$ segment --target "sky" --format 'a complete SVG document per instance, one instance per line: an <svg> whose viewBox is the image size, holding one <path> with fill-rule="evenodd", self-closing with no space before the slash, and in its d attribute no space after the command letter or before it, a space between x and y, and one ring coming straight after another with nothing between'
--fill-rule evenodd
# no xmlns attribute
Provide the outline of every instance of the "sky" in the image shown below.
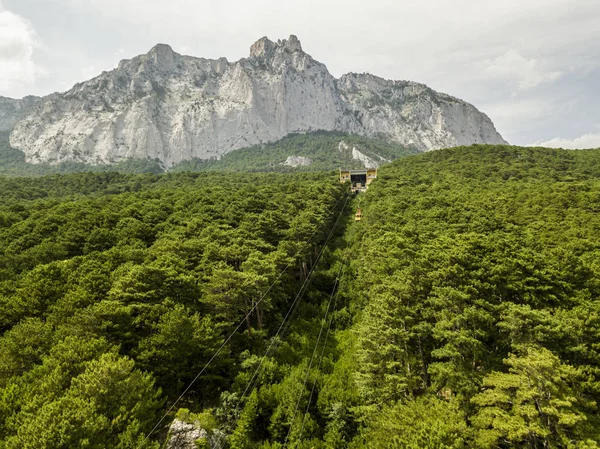
<svg viewBox="0 0 600 449"><path fill-rule="evenodd" d="M0 0L0 95L15 98L68 90L75 82L84 81L116 66L120 60L148 52L157 43L169 43L178 53L209 58L226 57L230 62L247 56L251 44L263 36L276 40L297 34L305 51L324 64L336 78L347 72L367 72L390 79L419 81L437 90L471 102L490 117L506 140L516 145L538 145L569 148L600 147L600 0L586 0L245 0Z"/></svg>

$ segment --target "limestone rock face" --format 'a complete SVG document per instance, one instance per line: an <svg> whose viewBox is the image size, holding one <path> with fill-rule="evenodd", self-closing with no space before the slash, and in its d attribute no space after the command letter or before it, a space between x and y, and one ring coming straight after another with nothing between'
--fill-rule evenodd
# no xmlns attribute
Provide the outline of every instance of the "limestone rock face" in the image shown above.
<svg viewBox="0 0 600 449"><path fill-rule="evenodd" d="M373 168L377 168L380 164L372 158L353 147L352 152L352 156L354 160L361 162L364 166L365 168L369 169Z"/></svg>
<svg viewBox="0 0 600 449"><path fill-rule="evenodd" d="M382 164L391 162L391 161L378 154L374 153L373 152L371 156L366 154L354 145L352 147L342 140L338 146L338 151L343 154L345 153L349 154L352 159L353 160L361 163L364 168L370 169L377 168Z"/></svg>
<svg viewBox="0 0 600 449"><path fill-rule="evenodd" d="M412 145L423 151L480 143L500 144L506 143L497 131L489 118L470 104L445 94L436 92L422 84L408 81L390 81L368 74L357 74L351 73L341 77L337 84L341 97L353 112L359 123L364 135L371 136L384 136L390 140L406 145Z"/></svg>
<svg viewBox="0 0 600 449"><path fill-rule="evenodd" d="M205 440L209 448L214 449L220 448L226 440L226 436L222 432L217 430L211 433L202 428L198 422L189 423L175 418L169 429L169 437L165 447L167 449L197 449L199 441Z"/></svg>
<svg viewBox="0 0 600 449"><path fill-rule="evenodd" d="M295 168L304 166L308 166L312 164L312 160L309 158L301 156L290 156L281 164L284 165L289 166Z"/></svg>
<svg viewBox="0 0 600 449"><path fill-rule="evenodd" d="M303 51L300 41L294 35L288 39L274 42L264 37L251 46L249 57L232 63L225 59L211 60L177 54L167 45L159 44L148 53L120 63L117 68L86 82L78 84L65 94L54 94L40 100L23 115L12 119L11 145L24 152L29 162L57 163L67 160L96 164L110 163L129 158L159 159L167 167L191 158L217 158L228 152L260 143L276 141L293 132L308 132L318 130L335 131L386 138L424 151L457 145L477 143L504 143L489 118L467 103L444 94L437 93L423 85L404 81L389 81L366 74L347 74L336 80L322 64Z"/></svg>
<svg viewBox="0 0 600 449"><path fill-rule="evenodd" d="M166 446L167 449L197 449L196 441L200 439L207 439L207 432L203 429L193 424L175 419L169 429L169 434L170 436Z"/></svg>

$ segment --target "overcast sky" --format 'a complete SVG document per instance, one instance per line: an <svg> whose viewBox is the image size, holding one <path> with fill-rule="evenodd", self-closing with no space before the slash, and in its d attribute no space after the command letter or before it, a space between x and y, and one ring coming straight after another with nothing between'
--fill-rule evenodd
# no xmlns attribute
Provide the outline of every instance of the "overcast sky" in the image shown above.
<svg viewBox="0 0 600 449"><path fill-rule="evenodd" d="M306 52L327 65L331 73L337 77L348 72L368 72L390 79L414 80L468 101L490 116L500 133L512 144L537 144L567 147L600 147L600 0L201 0L0 0L0 95L16 98L30 94L41 95L67 90L76 82L85 80L115 67L119 60L146 52L157 43L168 43L179 53L212 58L226 56L231 62L247 55L251 44L264 35L274 40L297 34Z"/></svg>

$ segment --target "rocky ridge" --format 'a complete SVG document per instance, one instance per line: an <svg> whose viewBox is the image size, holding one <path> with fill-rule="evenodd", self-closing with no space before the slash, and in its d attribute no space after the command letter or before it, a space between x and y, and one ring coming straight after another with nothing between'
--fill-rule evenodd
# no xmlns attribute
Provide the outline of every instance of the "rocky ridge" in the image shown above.
<svg viewBox="0 0 600 449"><path fill-rule="evenodd" d="M159 44L147 54L120 62L117 68L86 82L78 84L66 93L49 95L30 106L26 114L16 117L10 140L12 146L23 151L29 162L54 163L70 160L94 164L114 163L127 158L159 159L167 168L183 160L217 158L228 152L260 143L276 141L291 133L324 130L384 138L425 151L459 145L479 143L505 143L488 117L466 102L434 91L425 85L408 81L389 81L372 75L350 73L336 80L325 66L303 51L300 41L294 35L288 39L274 42L264 37L251 46L249 57L232 63L224 58L213 60L180 55L166 45Z"/></svg>

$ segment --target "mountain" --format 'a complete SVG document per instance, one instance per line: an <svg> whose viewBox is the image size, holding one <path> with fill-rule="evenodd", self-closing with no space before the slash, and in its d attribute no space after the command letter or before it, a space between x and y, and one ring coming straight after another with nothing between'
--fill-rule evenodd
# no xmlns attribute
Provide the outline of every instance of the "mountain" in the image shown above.
<svg viewBox="0 0 600 449"><path fill-rule="evenodd" d="M158 44L147 54L120 62L117 68L86 82L75 85L70 91L45 97L17 122L10 138L13 147L23 151L30 162L55 164L66 160L96 164L114 163L127 158L159 159L167 168L184 160L218 158L233 150L278 140L291 133L325 130L382 138L423 151L476 143L505 143L489 118L470 104L445 94L438 93L422 84L406 81L389 81L372 75L350 73L337 79L330 74L325 66L303 51L300 41L294 35L288 39L274 42L265 37L253 44L248 57L232 63L223 58L211 60L177 54L168 45Z"/></svg>

